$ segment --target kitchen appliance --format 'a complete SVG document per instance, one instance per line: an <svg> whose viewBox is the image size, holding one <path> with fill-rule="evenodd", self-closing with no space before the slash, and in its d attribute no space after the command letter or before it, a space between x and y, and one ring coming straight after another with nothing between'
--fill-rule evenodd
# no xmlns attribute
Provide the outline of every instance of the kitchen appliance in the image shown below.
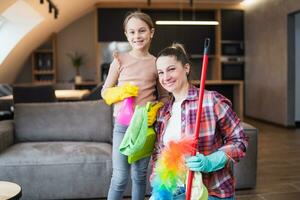
<svg viewBox="0 0 300 200"><path fill-rule="evenodd" d="M241 41L237 41L224 40L222 41L221 42L222 55L224 56L243 56L244 54L244 43Z"/></svg>
<svg viewBox="0 0 300 200"><path fill-rule="evenodd" d="M222 80L244 80L244 57L238 56L224 56L222 57L221 58L221 68Z"/></svg>

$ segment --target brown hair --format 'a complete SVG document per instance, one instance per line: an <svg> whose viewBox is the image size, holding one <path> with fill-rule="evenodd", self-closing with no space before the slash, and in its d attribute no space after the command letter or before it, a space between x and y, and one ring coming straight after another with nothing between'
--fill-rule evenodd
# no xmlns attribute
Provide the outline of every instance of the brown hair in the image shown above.
<svg viewBox="0 0 300 200"><path fill-rule="evenodd" d="M125 18L123 23L123 27L126 32L126 28L128 21L132 18L136 18L141 20L145 22L148 26L150 30L153 28L154 28L154 26L153 22L151 18L148 14L138 11L136 11L129 13Z"/></svg>
<svg viewBox="0 0 300 200"><path fill-rule="evenodd" d="M191 64L190 60L189 59L185 49L183 45L179 43L173 43L171 46L167 47L158 53L157 58L161 57L162 56L173 56L175 57L177 61L181 62L183 65L187 64Z"/></svg>
<svg viewBox="0 0 300 200"><path fill-rule="evenodd" d="M172 46L167 47L158 53L156 60L160 57L165 56L172 56L183 65L188 64L191 66L192 65L187 54L185 49L183 45L184 44L176 43L176 42L171 45ZM190 77L190 73L188 73L186 75L189 82Z"/></svg>

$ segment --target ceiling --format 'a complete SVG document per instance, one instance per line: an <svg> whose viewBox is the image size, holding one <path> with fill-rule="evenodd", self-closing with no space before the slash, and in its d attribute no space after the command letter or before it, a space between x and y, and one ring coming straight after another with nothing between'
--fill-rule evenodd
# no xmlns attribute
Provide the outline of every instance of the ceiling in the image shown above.
<svg viewBox="0 0 300 200"><path fill-rule="evenodd" d="M169 3L175 4L179 4L177 5L184 4L191 5L192 2L194 4L192 5L203 4L237 4L242 2L245 0L162 0L164 1L160 0L94 0L95 3L123 3L132 2L150 4L171 4ZM54 0L57 1L61 1L59 0Z"/></svg>
<svg viewBox="0 0 300 200"><path fill-rule="evenodd" d="M98 6L125 7L129 5L133 7L148 7L150 1L150 7L157 8L161 5L168 6L172 6L169 8L180 8L181 6L185 8L191 8L190 4L191 0L117 0L52 0L59 10L59 14L57 19L54 19L53 14L49 14L47 3L40 4L40 0L22 0L29 4L44 17L44 21L41 23L25 36L11 52L0 66L0 82L5 82L9 83L14 81L19 72L22 68L22 65L28 57L32 51L45 41L53 32L59 32L67 26L86 14L92 11ZM193 0L193 5L197 8L214 8L222 6L234 6L235 8L242 9L240 4L243 0ZM0 0L0 14L17 0Z"/></svg>
<svg viewBox="0 0 300 200"><path fill-rule="evenodd" d="M243 1L244 0L164 0L163 2L167 2L184 3L190 3L191 1L195 3L239 3ZM97 2L127 2L133 2L131 1L138 2L143 2L147 3L149 0L123 0L124 1L116 0L94 0ZM150 1L150 2L155 3L161 2L163 1L161 0L150 0Z"/></svg>

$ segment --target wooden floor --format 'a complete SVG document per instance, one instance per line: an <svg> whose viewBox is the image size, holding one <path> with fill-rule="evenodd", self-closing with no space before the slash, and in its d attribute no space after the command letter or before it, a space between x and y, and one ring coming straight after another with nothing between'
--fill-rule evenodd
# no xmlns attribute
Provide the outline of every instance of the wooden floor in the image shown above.
<svg viewBox="0 0 300 200"><path fill-rule="evenodd" d="M236 192L236 199L239 200L300 200L300 129L285 128L249 119L244 120L253 125L259 129L258 143L258 163L257 184L255 189L249 190L240 190Z"/></svg>
<svg viewBox="0 0 300 200"><path fill-rule="evenodd" d="M249 190L237 191L237 200L299 200L300 198L300 129L285 128L264 123L248 119L244 120L255 126L259 129L258 150L258 162L257 185L255 189Z"/></svg>

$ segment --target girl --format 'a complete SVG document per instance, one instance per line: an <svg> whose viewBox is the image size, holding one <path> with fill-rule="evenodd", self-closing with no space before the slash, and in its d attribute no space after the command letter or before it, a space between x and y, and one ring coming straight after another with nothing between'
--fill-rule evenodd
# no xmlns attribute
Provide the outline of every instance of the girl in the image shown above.
<svg viewBox="0 0 300 200"><path fill-rule="evenodd" d="M154 34L154 28L152 20L147 14L140 12L133 12L126 17L123 24L124 31L128 41L132 49L129 52L115 55L101 93L107 103L108 98L115 97L121 97L135 96L135 105L144 105L149 101L154 101L158 99L155 93L157 88L159 96L164 96L168 93L163 91L163 90L158 83L158 79L155 66L155 57L149 53L150 44ZM119 124L115 121L113 135L113 153L112 157L113 167L113 172L108 196L108 200L118 200L122 199L123 193L126 188L131 168L132 192L132 200L143 200L145 195L147 168L150 157L139 160L131 165L128 165L127 156L120 154L119 147L127 128L127 126ZM121 102L116 102L120 100L120 99L109 100L114 103L114 117L116 117L120 108ZM136 87L139 87L138 95L136 91ZM113 95L112 93L117 91L118 95Z"/></svg>
<svg viewBox="0 0 300 200"><path fill-rule="evenodd" d="M204 91L203 109L197 155L186 159L186 165L190 170L202 172L203 182L207 188L209 193L209 199L222 199L230 200L234 199L234 181L231 163L236 162L245 155L248 139L244 133L240 120L231 108L230 101L215 91ZM185 136L192 136L194 132L198 104L199 90L188 82L188 75L190 72L190 63L183 47L179 44L175 44L166 48L159 53L156 61L156 65L160 82L163 88L172 94L172 97L163 107L158 114L156 127L157 139L153 156L154 163L165 145L171 140L178 140ZM183 192L175 194L173 199L185 199L185 190L180 190Z"/></svg>

